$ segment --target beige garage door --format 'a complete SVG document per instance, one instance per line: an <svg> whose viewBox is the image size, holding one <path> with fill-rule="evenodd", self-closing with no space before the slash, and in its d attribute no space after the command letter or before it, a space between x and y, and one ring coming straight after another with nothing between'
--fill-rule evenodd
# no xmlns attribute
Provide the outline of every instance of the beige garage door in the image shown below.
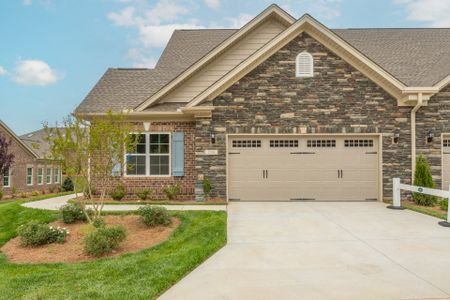
<svg viewBox="0 0 450 300"><path fill-rule="evenodd" d="M448 135L443 137L442 144L443 155L442 182L442 189L446 190L449 188L450 184L450 135Z"/></svg>
<svg viewBox="0 0 450 300"><path fill-rule="evenodd" d="M228 191L230 200L254 201L319 200L341 201L356 200L374 200L378 198L379 163L378 142L378 136L274 136L233 136L229 137L228 154Z"/></svg>

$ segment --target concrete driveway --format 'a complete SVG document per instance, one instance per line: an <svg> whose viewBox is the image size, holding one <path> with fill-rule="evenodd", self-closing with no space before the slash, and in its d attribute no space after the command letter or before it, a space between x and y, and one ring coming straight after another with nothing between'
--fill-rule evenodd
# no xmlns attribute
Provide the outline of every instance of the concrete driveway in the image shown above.
<svg viewBox="0 0 450 300"><path fill-rule="evenodd" d="M446 299L450 297L450 229L437 225L438 219L406 210L400 211L386 209L384 204L378 202L362 203L313 202L301 203L233 203L228 206L228 244L203 264L162 295L161 299L347 299Z"/></svg>

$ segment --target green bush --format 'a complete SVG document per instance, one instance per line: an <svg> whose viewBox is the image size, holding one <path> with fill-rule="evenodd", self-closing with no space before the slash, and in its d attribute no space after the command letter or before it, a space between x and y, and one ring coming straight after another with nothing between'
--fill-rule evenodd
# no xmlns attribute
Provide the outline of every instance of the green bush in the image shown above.
<svg viewBox="0 0 450 300"><path fill-rule="evenodd" d="M141 221L148 226L152 226L151 227L155 226L162 225L166 226L171 224L171 219L169 214L166 208L162 207L152 206L146 205L148 206L141 207L138 209L138 213L140 216Z"/></svg>
<svg viewBox="0 0 450 300"><path fill-rule="evenodd" d="M64 191L73 191L74 189L74 185L72 179L70 177L66 177L63 182L61 187L62 187L63 192Z"/></svg>
<svg viewBox="0 0 450 300"><path fill-rule="evenodd" d="M4 195L3 191L0 190L0 199L1 201Z"/></svg>
<svg viewBox="0 0 450 300"><path fill-rule="evenodd" d="M416 167L414 179L414 185L424 187L431 188L435 187L430 170L429 165L426 159L423 155L419 155L416 160ZM426 206L430 206L434 205L437 201L437 197L435 196L419 193L414 192L412 196L413 199L416 204Z"/></svg>
<svg viewBox="0 0 450 300"><path fill-rule="evenodd" d="M33 221L25 225L21 225L18 229L18 234L20 238L22 246L32 246L34 247L47 244L54 243L64 243L69 232L69 231L64 228L59 227L55 228L46 224L41 223Z"/></svg>
<svg viewBox="0 0 450 300"><path fill-rule="evenodd" d="M20 194L21 198L27 198L27 194L23 192Z"/></svg>
<svg viewBox="0 0 450 300"><path fill-rule="evenodd" d="M31 193L31 197L32 195L34 197L39 195L39 191L34 191Z"/></svg>
<svg viewBox="0 0 450 300"><path fill-rule="evenodd" d="M162 189L163 193L166 195L169 200L171 200L175 199L177 195L181 192L181 188L179 183L175 184L177 185L172 185L166 186L166 187Z"/></svg>
<svg viewBox="0 0 450 300"><path fill-rule="evenodd" d="M448 211L448 199L442 199L439 203L440 208L445 211Z"/></svg>
<svg viewBox="0 0 450 300"><path fill-rule="evenodd" d="M123 199L126 196L127 192L126 187L123 185L118 185L111 191L110 195L114 200L119 201Z"/></svg>
<svg viewBox="0 0 450 300"><path fill-rule="evenodd" d="M154 193L154 190L152 189L145 189L143 190L136 193L136 194L140 199L144 201L150 198L151 199Z"/></svg>
<svg viewBox="0 0 450 300"><path fill-rule="evenodd" d="M16 187L12 187L11 190L11 197L14 198L16 197L17 192L17 188Z"/></svg>
<svg viewBox="0 0 450 300"><path fill-rule="evenodd" d="M127 234L126 229L121 224L116 226L106 226L98 228L93 232L89 233L84 240L84 251L89 255L98 257L111 252L119 247L121 242L125 241Z"/></svg>
<svg viewBox="0 0 450 300"><path fill-rule="evenodd" d="M85 221L88 219L87 218L83 211L81 204L77 203L70 204L70 203L65 205L60 208L61 216L64 223L68 224L73 223L77 221ZM87 212L90 215L94 214L93 213L91 209L88 209Z"/></svg>
<svg viewBox="0 0 450 300"><path fill-rule="evenodd" d="M203 189L205 198L209 198L210 192L211 194L212 186L208 178L206 176L203 181Z"/></svg>
<svg viewBox="0 0 450 300"><path fill-rule="evenodd" d="M106 226L105 222L101 217L97 217L93 219L92 224L95 228L99 228L104 227Z"/></svg>

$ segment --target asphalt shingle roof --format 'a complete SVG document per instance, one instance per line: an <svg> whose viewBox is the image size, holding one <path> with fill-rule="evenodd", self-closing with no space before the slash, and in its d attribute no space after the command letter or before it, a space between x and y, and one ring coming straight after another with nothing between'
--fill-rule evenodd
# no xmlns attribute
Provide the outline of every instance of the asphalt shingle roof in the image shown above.
<svg viewBox="0 0 450 300"><path fill-rule="evenodd" d="M47 140L47 134L45 130L46 129L41 129L19 136L19 139L23 142L30 148L31 148L36 155L41 159L49 159L50 157L50 144Z"/></svg>
<svg viewBox="0 0 450 300"><path fill-rule="evenodd" d="M198 30L176 30L172 36L154 69L128 69L114 68L108 69L77 109L76 113L89 113L104 112L109 109L116 111L135 108L190 66L204 56L237 31L236 29L202 29ZM385 70L408 86L431 86L450 74L450 29L428 29L336 29L332 31ZM173 109L180 106L174 104Z"/></svg>

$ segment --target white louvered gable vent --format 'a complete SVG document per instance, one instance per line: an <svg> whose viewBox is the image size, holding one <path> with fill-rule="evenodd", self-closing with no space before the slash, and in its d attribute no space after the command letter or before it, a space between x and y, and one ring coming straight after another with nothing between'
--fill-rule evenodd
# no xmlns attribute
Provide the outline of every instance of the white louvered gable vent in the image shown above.
<svg viewBox="0 0 450 300"><path fill-rule="evenodd" d="M298 54L298 55L296 59L296 77L313 77L314 71L314 63L313 58L311 54L305 51Z"/></svg>

